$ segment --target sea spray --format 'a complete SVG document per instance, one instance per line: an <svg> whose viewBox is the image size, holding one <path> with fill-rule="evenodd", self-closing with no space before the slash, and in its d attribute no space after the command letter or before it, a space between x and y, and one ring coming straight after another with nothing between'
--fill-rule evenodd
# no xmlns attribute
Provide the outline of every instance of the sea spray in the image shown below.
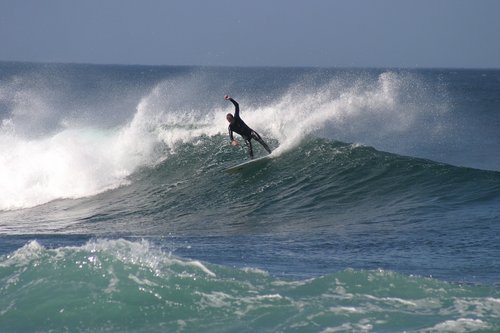
<svg viewBox="0 0 500 333"><path fill-rule="evenodd" d="M66 198L77 198L90 196L121 185L127 183L126 177L132 173L138 165L146 165L152 162L153 143L147 141L144 132L137 138L137 132L129 127L120 131L91 128L81 128L67 129L45 138L34 140L25 139L7 134L2 135L3 140L0 144L2 150L0 183L3 191L0 195L0 210L15 209L29 207L48 202L55 199Z"/></svg>

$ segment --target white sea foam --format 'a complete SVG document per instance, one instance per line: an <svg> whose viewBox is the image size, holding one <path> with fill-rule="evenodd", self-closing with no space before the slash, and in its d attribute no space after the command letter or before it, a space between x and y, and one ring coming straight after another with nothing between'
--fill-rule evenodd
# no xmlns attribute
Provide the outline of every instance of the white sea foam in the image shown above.
<svg viewBox="0 0 500 333"><path fill-rule="evenodd" d="M39 258L42 252L45 248L38 242L35 240L29 242L22 247L18 249L14 252L6 257L6 260L0 262L0 267L17 266L25 266L33 260Z"/></svg>
<svg viewBox="0 0 500 333"><path fill-rule="evenodd" d="M447 320L441 323L440 323L429 329L422 330L421 332L450 332L459 333L472 332L480 330L487 330L491 328L489 324L479 319L461 318L455 320Z"/></svg>
<svg viewBox="0 0 500 333"><path fill-rule="evenodd" d="M4 210L29 207L44 203L59 198L75 198L93 195L102 191L116 187L126 183L126 178L142 160L148 152L146 147L140 147L128 144L133 141L127 133L121 132L105 132L93 129L85 128L83 129L68 129L46 138L35 140L29 140L4 134L0 136L0 149L2 153L0 160L0 210ZM138 137L136 141L146 145Z"/></svg>
<svg viewBox="0 0 500 333"><path fill-rule="evenodd" d="M123 127L110 129L95 127L83 127L65 128L44 137L28 138L18 135L12 119L4 120L0 129L0 189L0 210L6 210L30 207L61 198L78 198L93 195L128 183L127 178L137 167L153 163L160 157L155 149L159 141L158 134L150 119L143 116L144 112L140 103L138 109L132 120Z"/></svg>
<svg viewBox="0 0 500 333"><path fill-rule="evenodd" d="M14 104L9 117L2 120L0 127L0 186L0 210L8 210L31 207L61 198L79 198L93 195L128 183L127 177L139 167L154 164L165 158L167 152L175 150L176 143L190 141L201 135L213 135L220 132L221 122L216 121L214 113L201 117L196 116L195 113L176 109L176 105L168 98L170 85L166 83L160 83L138 102L135 113L129 122L112 128L102 126L98 123L82 126L61 116L53 121L57 123L51 131L28 136L26 128L30 129L34 126L32 122L20 125L30 115L38 117L50 112L50 105L46 105L39 93L33 94L30 90L15 94L3 92L2 99ZM46 116L39 126L51 121L50 117ZM33 99L27 98L26 94L32 94ZM32 102L41 98L40 104Z"/></svg>

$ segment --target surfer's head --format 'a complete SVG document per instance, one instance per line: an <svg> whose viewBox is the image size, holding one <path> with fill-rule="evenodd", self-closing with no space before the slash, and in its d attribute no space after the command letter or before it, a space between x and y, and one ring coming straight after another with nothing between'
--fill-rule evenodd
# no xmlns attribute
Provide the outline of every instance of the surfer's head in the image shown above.
<svg viewBox="0 0 500 333"><path fill-rule="evenodd" d="M227 121L231 123L232 122L234 118L232 114L230 113L229 112L226 116L226 119L229 120Z"/></svg>

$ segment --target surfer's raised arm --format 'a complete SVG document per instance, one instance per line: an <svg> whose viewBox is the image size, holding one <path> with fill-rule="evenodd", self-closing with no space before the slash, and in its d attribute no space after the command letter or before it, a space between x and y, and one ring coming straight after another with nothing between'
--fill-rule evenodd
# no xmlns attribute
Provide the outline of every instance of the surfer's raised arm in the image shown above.
<svg viewBox="0 0 500 333"><path fill-rule="evenodd" d="M235 107L235 112L234 117L239 117L239 105L233 98L228 95L225 95L224 98L226 100L228 100L232 102Z"/></svg>

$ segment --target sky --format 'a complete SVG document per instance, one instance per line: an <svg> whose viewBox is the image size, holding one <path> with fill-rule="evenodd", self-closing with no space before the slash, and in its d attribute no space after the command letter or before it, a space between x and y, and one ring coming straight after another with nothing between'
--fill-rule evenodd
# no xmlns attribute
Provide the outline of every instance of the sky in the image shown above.
<svg viewBox="0 0 500 333"><path fill-rule="evenodd" d="M117 64L225 66L302 66L321 67L500 68L500 0L352 0L348 1L324 0L107 0L0 0L0 61Z"/></svg>

